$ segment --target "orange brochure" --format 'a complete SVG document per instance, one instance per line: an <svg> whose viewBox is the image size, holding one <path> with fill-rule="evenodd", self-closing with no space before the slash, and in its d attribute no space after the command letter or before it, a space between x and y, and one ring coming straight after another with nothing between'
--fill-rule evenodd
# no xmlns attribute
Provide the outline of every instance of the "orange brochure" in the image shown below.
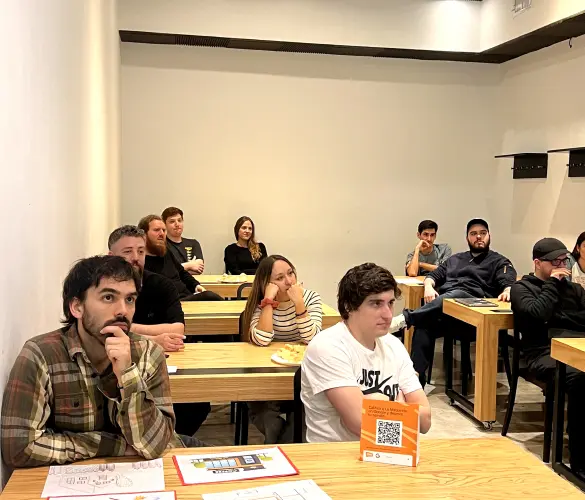
<svg viewBox="0 0 585 500"><path fill-rule="evenodd" d="M419 405L398 402L363 399L360 447L360 460L408 466L417 466L419 459L419 434L420 428Z"/></svg>

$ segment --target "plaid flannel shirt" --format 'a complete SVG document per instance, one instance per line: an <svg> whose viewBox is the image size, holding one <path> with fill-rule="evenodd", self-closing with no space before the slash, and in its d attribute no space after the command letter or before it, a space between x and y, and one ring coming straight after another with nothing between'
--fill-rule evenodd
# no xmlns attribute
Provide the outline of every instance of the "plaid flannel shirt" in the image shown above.
<svg viewBox="0 0 585 500"><path fill-rule="evenodd" d="M3 460L11 467L26 467L68 462L95 457L124 455L128 444L137 454L147 459L158 458L168 447L181 447L182 443L174 432L175 417L173 411L168 374L163 350L156 344L140 336L130 333L132 364L122 375L120 384L124 390L124 400L116 388L118 382L113 372L100 376L92 366L81 344L76 325L66 329L61 329L28 340L15 362L4 392L1 421L1 444ZM106 404L110 422L106 422L104 406ZM107 428L118 432L105 432ZM109 394L106 387L113 388Z"/></svg>

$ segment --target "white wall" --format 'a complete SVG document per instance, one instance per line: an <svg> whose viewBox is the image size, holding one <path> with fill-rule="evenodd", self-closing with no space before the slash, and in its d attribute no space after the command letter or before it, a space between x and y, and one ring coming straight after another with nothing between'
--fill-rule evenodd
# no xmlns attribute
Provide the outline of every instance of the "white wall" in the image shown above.
<svg viewBox="0 0 585 500"><path fill-rule="evenodd" d="M582 93L585 88L585 35L574 40L572 49L564 42L503 65L499 100L501 108L502 138L500 152L505 153L540 151L570 147L585 147L585 100ZM585 230L583 211L585 204L585 178L567 178L568 154L551 154L549 158L548 179L512 180L511 166L512 160L492 160L497 173L492 209L495 221L502 233L502 247L520 270L527 271L532 267L531 250L535 241L546 236L559 237L571 250L578 234Z"/></svg>
<svg viewBox="0 0 585 500"><path fill-rule="evenodd" d="M15 358L26 339L59 327L62 305L60 296L62 281L75 259L103 251L107 235L119 218L117 120L117 75L119 68L119 47L115 25L115 0L84 2L76 0L15 0L2 3L0 22L0 58L3 76L0 80L0 168L2 179L0 186L0 213L4 214L5 243L0 246L1 278L0 287L0 395Z"/></svg>
<svg viewBox="0 0 585 500"><path fill-rule="evenodd" d="M451 242L456 249L464 249L464 225L471 216L485 215L492 196L487 189L496 173L492 158L498 148L494 111L498 68L493 66L455 63L373 59L122 44L121 96L122 114L122 218L125 223L136 223L140 217L174 204L185 210L186 236L199 238L204 248L207 272L223 272L223 248L233 240L232 226L239 215L247 214L255 220L261 240L265 242L270 253L281 253L293 259L306 285L319 291L328 303L334 303L337 282L349 267L367 261L376 261L403 275L405 254L415 245L416 226L421 219L434 218L440 225L439 240Z"/></svg>
<svg viewBox="0 0 585 500"><path fill-rule="evenodd" d="M481 16L481 35L480 46L481 50L485 50L550 24L579 13L585 11L585 2L581 0L533 0L530 8L516 15L512 11L512 0L483 0Z"/></svg>
<svg viewBox="0 0 585 500"><path fill-rule="evenodd" d="M455 0L229 0L119 0L119 29L242 38L282 40L304 42L461 51L475 51L479 47L481 3Z"/></svg>
<svg viewBox="0 0 585 500"><path fill-rule="evenodd" d="M585 7L583 0L534 0L531 8L517 16L512 13L512 0L485 0L478 2L457 0L213 0L119 0L119 28L125 30L163 32L241 38L280 40L304 42L454 51L483 51L557 21L584 11Z"/></svg>

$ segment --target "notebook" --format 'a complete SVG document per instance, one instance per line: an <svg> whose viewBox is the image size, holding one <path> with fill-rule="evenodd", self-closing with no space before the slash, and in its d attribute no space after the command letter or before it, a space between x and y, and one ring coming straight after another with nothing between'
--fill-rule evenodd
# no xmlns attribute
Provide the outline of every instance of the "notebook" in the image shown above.
<svg viewBox="0 0 585 500"><path fill-rule="evenodd" d="M481 298L456 298L455 301L469 307L494 307L494 303L485 299Z"/></svg>

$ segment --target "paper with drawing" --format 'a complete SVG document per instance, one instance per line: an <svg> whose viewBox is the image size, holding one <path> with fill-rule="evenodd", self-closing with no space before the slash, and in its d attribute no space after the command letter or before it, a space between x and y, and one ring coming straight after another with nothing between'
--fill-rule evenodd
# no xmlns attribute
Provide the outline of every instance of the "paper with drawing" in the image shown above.
<svg viewBox="0 0 585 500"><path fill-rule="evenodd" d="M151 492L165 490L165 485L162 458L156 460L127 463L110 463L78 465L51 466L45 484L42 494L42 498L61 496Z"/></svg>
<svg viewBox="0 0 585 500"><path fill-rule="evenodd" d="M231 491L222 493L202 494L203 500L332 500L313 480L301 480L284 483L279 483L261 487Z"/></svg>
<svg viewBox="0 0 585 500"><path fill-rule="evenodd" d="M295 475L299 473L285 455L278 447L256 450L237 451L217 454L205 453L194 455L177 455L173 458L183 485L241 480L265 477Z"/></svg>
<svg viewBox="0 0 585 500"><path fill-rule="evenodd" d="M79 496L57 497L50 497L49 500L68 500L176 500L176 496L175 491L161 491L159 492L148 492L125 494L107 494L99 495Z"/></svg>

